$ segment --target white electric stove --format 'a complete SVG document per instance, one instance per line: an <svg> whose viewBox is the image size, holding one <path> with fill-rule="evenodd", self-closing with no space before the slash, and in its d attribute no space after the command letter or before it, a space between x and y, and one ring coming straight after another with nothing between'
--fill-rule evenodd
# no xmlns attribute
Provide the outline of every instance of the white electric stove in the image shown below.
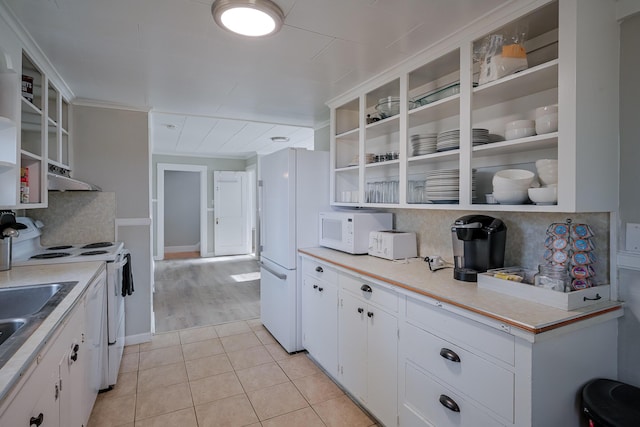
<svg viewBox="0 0 640 427"><path fill-rule="evenodd" d="M12 266L51 264L92 261L102 261L113 262L124 249L124 244L120 242L95 242L83 244L44 246L40 245L40 240L42 223L27 217L19 217L15 220L26 228L18 230L19 236L13 238L12 261Z"/></svg>
<svg viewBox="0 0 640 427"><path fill-rule="evenodd" d="M57 264L92 261L103 261L107 263L106 311L102 323L101 344L102 363L100 389L110 389L116 382L123 351L125 338L125 314L124 303L127 293L123 288L123 268L128 262L128 253L122 242L96 242L83 244L42 246L40 242L41 230L43 224L28 217L17 217L16 222L23 225L19 227L19 236L13 238L12 251L12 266L23 266L49 264Z"/></svg>

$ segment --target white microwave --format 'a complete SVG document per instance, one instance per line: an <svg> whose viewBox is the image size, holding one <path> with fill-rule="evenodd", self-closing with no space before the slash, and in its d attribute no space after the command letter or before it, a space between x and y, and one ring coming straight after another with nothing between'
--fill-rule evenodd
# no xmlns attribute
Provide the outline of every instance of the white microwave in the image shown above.
<svg viewBox="0 0 640 427"><path fill-rule="evenodd" d="M393 214L391 213L358 212L338 211L332 212L320 212L319 217L319 245L353 254L367 254L369 247L369 236L370 232L375 231L388 230L392 228Z"/></svg>

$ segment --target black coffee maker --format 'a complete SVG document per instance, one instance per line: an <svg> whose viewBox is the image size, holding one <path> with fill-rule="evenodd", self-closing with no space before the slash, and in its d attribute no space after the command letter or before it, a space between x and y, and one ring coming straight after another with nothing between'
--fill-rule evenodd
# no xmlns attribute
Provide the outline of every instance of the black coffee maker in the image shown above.
<svg viewBox="0 0 640 427"><path fill-rule="evenodd" d="M454 259L454 279L469 282L477 282L477 273L504 266L504 258L507 226L500 220L489 216L473 214L458 218L451 227Z"/></svg>

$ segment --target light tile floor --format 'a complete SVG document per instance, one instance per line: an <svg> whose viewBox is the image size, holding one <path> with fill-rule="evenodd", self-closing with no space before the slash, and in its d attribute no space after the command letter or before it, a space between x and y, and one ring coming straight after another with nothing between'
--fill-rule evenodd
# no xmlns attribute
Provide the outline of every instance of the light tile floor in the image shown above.
<svg viewBox="0 0 640 427"><path fill-rule="evenodd" d="M303 353L288 355L257 319L212 326L195 328L155 335L151 342L126 347L117 384L114 389L98 396L88 426L93 427L111 426L136 427L201 427L220 426L283 427L290 426L367 427L376 425L375 421L359 408L352 400Z"/></svg>

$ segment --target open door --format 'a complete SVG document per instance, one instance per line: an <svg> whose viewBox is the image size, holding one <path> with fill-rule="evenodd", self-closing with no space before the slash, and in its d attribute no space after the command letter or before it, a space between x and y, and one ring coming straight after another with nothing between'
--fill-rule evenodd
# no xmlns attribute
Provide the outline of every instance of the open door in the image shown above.
<svg viewBox="0 0 640 427"><path fill-rule="evenodd" d="M216 256L225 255L247 254L251 253L251 245L249 229L249 220L247 204L248 196L247 173L242 171L214 171L214 202L215 206L214 213L214 251Z"/></svg>

